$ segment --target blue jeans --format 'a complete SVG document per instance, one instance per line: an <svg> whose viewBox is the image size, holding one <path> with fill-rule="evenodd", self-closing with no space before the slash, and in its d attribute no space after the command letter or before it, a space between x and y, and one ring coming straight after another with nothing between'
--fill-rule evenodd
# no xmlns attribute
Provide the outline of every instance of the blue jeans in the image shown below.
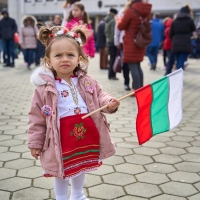
<svg viewBox="0 0 200 200"><path fill-rule="evenodd" d="M34 60L35 56L35 49L24 49L24 58L25 62L29 65L27 66L30 67Z"/></svg>
<svg viewBox="0 0 200 200"><path fill-rule="evenodd" d="M7 57L6 60L6 64L10 65L12 63L14 64L15 57L14 46L14 39L9 39L11 40L3 40L4 52ZM11 60L12 58L12 62Z"/></svg>
<svg viewBox="0 0 200 200"><path fill-rule="evenodd" d="M148 46L146 50L146 53L149 59L152 66L154 65L156 67L157 62L157 58L159 49L159 47Z"/></svg>
<svg viewBox="0 0 200 200"><path fill-rule="evenodd" d="M177 62L177 69L178 69L182 68L184 71L184 63L187 61L188 53L175 53L175 58Z"/></svg>

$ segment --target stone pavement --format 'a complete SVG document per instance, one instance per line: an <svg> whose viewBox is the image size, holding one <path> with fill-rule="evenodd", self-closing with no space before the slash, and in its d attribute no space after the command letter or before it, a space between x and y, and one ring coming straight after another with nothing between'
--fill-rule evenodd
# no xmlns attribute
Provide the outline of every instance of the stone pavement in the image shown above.
<svg viewBox="0 0 200 200"><path fill-rule="evenodd" d="M134 97L130 97L122 101L118 112L112 115L108 115L108 120L111 124L111 135L117 147L117 151L116 155L104 161L104 165L98 170L87 174L84 189L87 196L92 200L187 200L200 200L200 104L198 103L200 98L200 61L189 60L190 64L187 68L184 74L185 78L184 83L183 108L184 112L182 121L178 127L169 132L156 136L142 146L138 145L135 128L135 119L137 111L136 101ZM30 84L29 79L31 72L26 69L23 64L23 60L20 55L20 59L16 60L16 66L14 69L10 68L3 68L0 63L0 168L0 200L45 200L55 199L53 188L53 178L46 179L41 176L42 172L39 161L32 158L27 147L27 129L28 119L27 114L29 109L31 96L35 88ZM120 81L109 81L107 78L107 71L98 69L98 54L91 62L89 69L89 73L96 78L107 92L118 98L126 94L123 87L123 79L122 74L118 74ZM149 83L163 76L164 72L160 67L156 72L149 70L146 57L141 67L144 69L145 84ZM159 61L159 66L162 66L162 59L160 56Z"/></svg>

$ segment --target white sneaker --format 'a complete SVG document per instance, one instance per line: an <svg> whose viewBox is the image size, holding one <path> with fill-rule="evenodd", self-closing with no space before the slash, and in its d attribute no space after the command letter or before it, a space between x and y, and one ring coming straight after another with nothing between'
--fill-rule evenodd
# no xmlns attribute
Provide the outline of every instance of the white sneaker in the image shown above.
<svg viewBox="0 0 200 200"><path fill-rule="evenodd" d="M89 199L85 196L83 192L82 193L82 194L78 196L77 196L74 198L72 199L70 196L69 200L91 200Z"/></svg>

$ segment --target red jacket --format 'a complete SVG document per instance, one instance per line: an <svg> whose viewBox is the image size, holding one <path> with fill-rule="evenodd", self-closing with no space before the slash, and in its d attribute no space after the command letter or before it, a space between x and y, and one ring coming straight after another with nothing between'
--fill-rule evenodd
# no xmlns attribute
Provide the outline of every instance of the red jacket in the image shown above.
<svg viewBox="0 0 200 200"><path fill-rule="evenodd" d="M125 30L125 34L124 38L123 47L124 56L123 61L126 63L141 62L143 59L145 52L145 48L141 48L135 45L133 38L131 34L130 29L130 27L135 35L137 34L139 29L138 28L141 23L140 19L139 18L131 8L128 8L125 12L121 22L119 22L118 27L119 30ZM152 5L147 3L135 3L133 4L132 5L132 9L133 8L144 18L150 18L151 9Z"/></svg>
<svg viewBox="0 0 200 200"><path fill-rule="evenodd" d="M172 46L170 36L169 34L171 25L173 21L174 20L170 18L170 19L167 20L165 24L165 33L164 48L163 46L164 50L171 50L171 44Z"/></svg>
<svg viewBox="0 0 200 200"><path fill-rule="evenodd" d="M94 57L95 53L95 44L94 40L93 31L92 34L87 40L86 43L83 47L83 50L85 54L91 57ZM81 24L82 18L73 18L73 19L68 22L67 21L66 28L70 30L74 27ZM92 31L92 27L90 24L87 24L87 28Z"/></svg>

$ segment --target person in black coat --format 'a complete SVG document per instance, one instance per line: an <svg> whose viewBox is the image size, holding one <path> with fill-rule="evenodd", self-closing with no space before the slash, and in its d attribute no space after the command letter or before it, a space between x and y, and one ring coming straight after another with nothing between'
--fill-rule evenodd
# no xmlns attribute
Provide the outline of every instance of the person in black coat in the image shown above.
<svg viewBox="0 0 200 200"><path fill-rule="evenodd" d="M106 52L106 37L104 32L105 28L105 23L104 19L102 19L99 24L98 26L97 37L97 45L100 51L100 69L108 69L108 54Z"/></svg>
<svg viewBox="0 0 200 200"><path fill-rule="evenodd" d="M191 12L190 8L187 6L183 7L182 7L177 15L176 19L173 22L170 29L170 37L172 41L172 52L174 55L177 62L177 69L183 68L184 70L184 63L187 59L188 55L190 54L192 49L191 42L191 37L192 33L196 30L195 25L192 19L190 14Z"/></svg>
<svg viewBox="0 0 200 200"><path fill-rule="evenodd" d="M2 12L3 18L0 22L0 34L1 36L3 41L4 51L7 56L6 60L6 64L3 66L7 66L14 67L15 52L14 51L14 35L17 31L17 26L15 20L9 17L8 11L5 9L3 9ZM12 62L11 60L12 58Z"/></svg>

